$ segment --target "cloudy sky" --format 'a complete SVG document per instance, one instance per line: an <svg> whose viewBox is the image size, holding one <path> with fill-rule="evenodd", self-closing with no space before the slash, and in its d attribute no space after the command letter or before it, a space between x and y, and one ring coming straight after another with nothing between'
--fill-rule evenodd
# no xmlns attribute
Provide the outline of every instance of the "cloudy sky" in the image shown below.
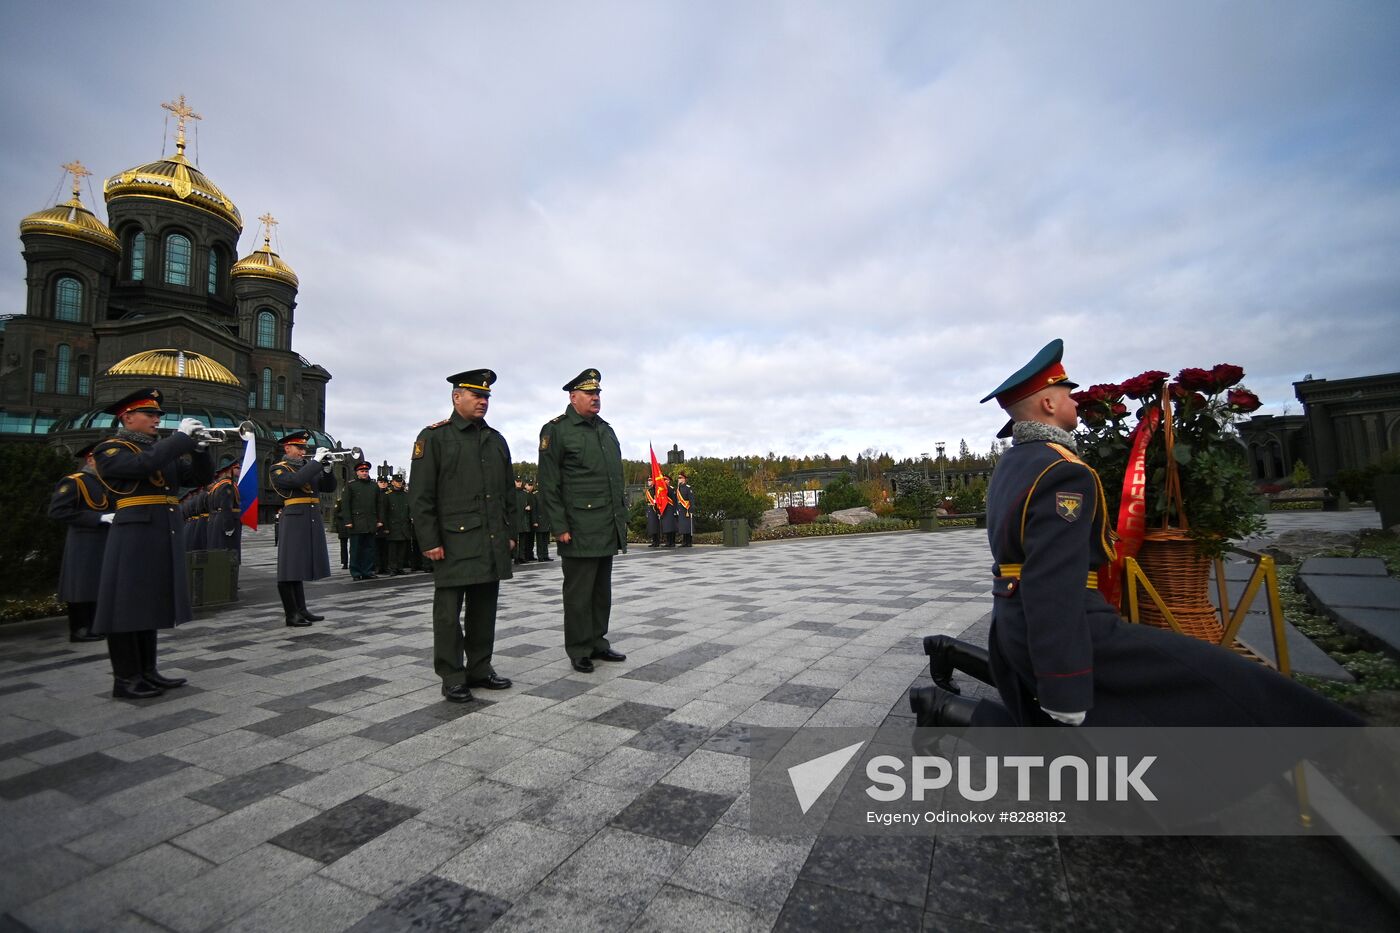
<svg viewBox="0 0 1400 933"><path fill-rule="evenodd" d="M280 252L302 279L293 348L332 372L327 429L375 459L403 463L418 428L449 413L446 374L485 365L500 374L490 416L520 459L532 458L539 424L564 409L563 382L589 365L602 370L604 409L634 459L677 443L691 455L780 452L918 455L940 440L985 451L1003 418L976 401L1053 336L1065 337L1070 375L1083 384L1123 379L1144 369L1240 363L1270 412L1299 411L1291 382L1400 371L1400 6L1393 2L950 3L654 2L108 4L48 1L0 6L1 207L9 222L56 202L60 163L79 157L100 179L160 156L165 102L183 92L198 112L198 162L244 213L243 256L256 247L256 216L275 214ZM18 237L0 257L0 313L24 310L24 273Z"/></svg>

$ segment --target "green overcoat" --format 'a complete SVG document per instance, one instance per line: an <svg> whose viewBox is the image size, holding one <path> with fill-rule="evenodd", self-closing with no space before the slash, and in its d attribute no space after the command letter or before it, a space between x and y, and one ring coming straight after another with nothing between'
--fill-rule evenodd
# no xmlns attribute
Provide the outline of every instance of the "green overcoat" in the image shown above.
<svg viewBox="0 0 1400 933"><path fill-rule="evenodd" d="M585 418L569 407L564 413L543 425L540 436L538 496L543 517L557 538L564 533L571 534L571 542L557 544L560 557L607 557L626 550L627 510L624 503L622 460L619 441L610 425L600 417Z"/></svg>
<svg viewBox="0 0 1400 933"><path fill-rule="evenodd" d="M434 586L457 587L512 577L510 542L514 537L515 495L510 453L505 438L483 421L470 422L454 412L450 418L423 429L414 444L408 494L413 523L421 551L444 547L445 559L434 563Z"/></svg>

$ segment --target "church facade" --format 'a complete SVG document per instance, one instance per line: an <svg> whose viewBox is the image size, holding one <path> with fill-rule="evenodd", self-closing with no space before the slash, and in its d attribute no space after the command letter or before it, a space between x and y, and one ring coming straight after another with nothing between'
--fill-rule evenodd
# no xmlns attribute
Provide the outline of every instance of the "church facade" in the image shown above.
<svg viewBox="0 0 1400 933"><path fill-rule="evenodd" d="M79 448L108 434L113 420L100 409L137 388L151 384L162 390L168 412L161 427L172 428L184 417L196 417L210 426L231 428L246 420L255 423L260 458L270 455L275 437L299 428L311 430L319 446L339 446L325 434L326 390L332 374L296 353L292 344L299 279L272 246L273 217L261 216L262 245L240 259L237 254L244 223L237 207L185 154L185 123L199 117L181 99L163 106L177 117L176 153L111 175L102 186L108 222L101 221L81 200L81 180L89 172L77 162L63 166L73 179L72 196L65 202L25 217L19 224L28 293L24 313L0 317L0 441L30 441Z"/></svg>

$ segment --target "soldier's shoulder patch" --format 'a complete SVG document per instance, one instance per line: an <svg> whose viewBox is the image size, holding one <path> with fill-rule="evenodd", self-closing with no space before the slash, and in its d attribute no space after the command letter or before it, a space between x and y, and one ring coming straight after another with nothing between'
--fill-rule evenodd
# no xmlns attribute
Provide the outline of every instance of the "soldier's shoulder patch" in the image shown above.
<svg viewBox="0 0 1400 933"><path fill-rule="evenodd" d="M72 487L67 483L62 483L59 488L59 492L66 494Z"/></svg>
<svg viewBox="0 0 1400 933"><path fill-rule="evenodd" d="M423 439L420 436L415 442L413 447L412 456L413 460L423 459L425 447Z"/></svg>
<svg viewBox="0 0 1400 933"><path fill-rule="evenodd" d="M424 430L431 430L436 429L448 424L451 419L449 418L444 419L426 426Z"/></svg>
<svg viewBox="0 0 1400 933"><path fill-rule="evenodd" d="M110 447L103 451L104 455L109 457L115 455L119 452L120 448L116 447Z"/></svg>
<svg viewBox="0 0 1400 933"><path fill-rule="evenodd" d="M539 449L543 451L547 450L549 445L550 437L549 433L542 433L540 439L540 445Z"/></svg>
<svg viewBox="0 0 1400 933"><path fill-rule="evenodd" d="M1081 514L1084 498L1083 493L1057 492L1055 499L1056 512L1060 517L1069 522L1077 521Z"/></svg>

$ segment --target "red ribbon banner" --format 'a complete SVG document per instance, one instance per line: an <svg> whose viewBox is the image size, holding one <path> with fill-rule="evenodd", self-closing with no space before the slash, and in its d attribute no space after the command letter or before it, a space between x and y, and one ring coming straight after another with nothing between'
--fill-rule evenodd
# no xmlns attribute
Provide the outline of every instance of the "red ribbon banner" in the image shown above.
<svg viewBox="0 0 1400 933"><path fill-rule="evenodd" d="M1111 606L1120 607L1122 594L1123 571L1126 557L1136 557L1143 542L1147 524L1146 503L1146 448L1158 426L1162 410L1153 406L1139 422L1132 436L1129 460L1125 471L1117 517L1117 534L1116 557L1112 562L1101 567L1098 574L1099 590Z"/></svg>

